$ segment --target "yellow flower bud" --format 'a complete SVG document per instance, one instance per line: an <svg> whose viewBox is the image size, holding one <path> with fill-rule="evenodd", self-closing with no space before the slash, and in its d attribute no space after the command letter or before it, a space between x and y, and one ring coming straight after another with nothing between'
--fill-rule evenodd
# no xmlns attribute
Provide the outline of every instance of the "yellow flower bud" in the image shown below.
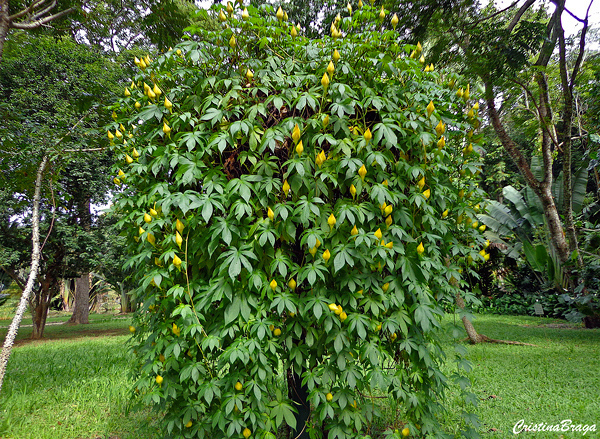
<svg viewBox="0 0 600 439"><path fill-rule="evenodd" d="M324 89L327 89L330 83L329 77L328 76L325 72L321 80L321 83Z"/></svg>
<svg viewBox="0 0 600 439"><path fill-rule="evenodd" d="M445 136L441 136L437 143L438 149L441 150L445 145Z"/></svg>
<svg viewBox="0 0 600 439"><path fill-rule="evenodd" d="M290 190L290 186L287 181L286 179L283 184L282 189L286 197L287 197Z"/></svg>
<svg viewBox="0 0 600 439"><path fill-rule="evenodd" d="M353 198L356 196L356 191L357 193L355 186L352 184L351 184L349 189L351 194Z"/></svg>
<svg viewBox="0 0 600 439"><path fill-rule="evenodd" d="M337 222L335 217L333 213L331 213L327 221L328 225L332 228L335 226L336 222Z"/></svg>
<svg viewBox="0 0 600 439"><path fill-rule="evenodd" d="M184 224L178 219L176 221L176 228L179 233L183 233L184 228Z"/></svg>
<svg viewBox="0 0 600 439"><path fill-rule="evenodd" d="M445 124L444 124L441 119L438 124L435 128L435 130L438 136L440 136L444 134L445 132Z"/></svg>
<svg viewBox="0 0 600 439"><path fill-rule="evenodd" d="M446 218L448 215L449 211L447 208L442 214L442 218Z"/></svg>
<svg viewBox="0 0 600 439"><path fill-rule="evenodd" d="M375 236L379 241L382 237L382 233L380 228L379 227L375 233L374 234Z"/></svg>
<svg viewBox="0 0 600 439"><path fill-rule="evenodd" d="M128 164L132 164L134 160L127 154L126 153L125 159L127 163Z"/></svg>
<svg viewBox="0 0 600 439"><path fill-rule="evenodd" d="M295 143L297 144L300 139L301 135L301 133L298 124L295 124L295 125L292 132L292 138L294 142Z"/></svg>
<svg viewBox="0 0 600 439"><path fill-rule="evenodd" d="M141 106L140 102L136 101L134 105L136 109L139 109Z"/></svg>
<svg viewBox="0 0 600 439"><path fill-rule="evenodd" d="M150 244L155 245L155 238L153 234L149 232L147 235L147 240Z"/></svg>
<svg viewBox="0 0 600 439"><path fill-rule="evenodd" d="M326 263L329 259L330 259L331 255L329 250L327 248L323 253L323 255L322 256Z"/></svg>
<svg viewBox="0 0 600 439"><path fill-rule="evenodd" d="M110 130L109 131L108 129L107 134L108 139L112 141L114 139L114 135L112 134Z"/></svg>
<svg viewBox="0 0 600 439"><path fill-rule="evenodd" d="M249 69L247 69L247 71L245 75L248 81L252 81L252 80L254 76L253 72Z"/></svg>
<svg viewBox="0 0 600 439"><path fill-rule="evenodd" d="M367 143L372 139L372 134L369 128L368 127L364 133L364 137Z"/></svg>
<svg viewBox="0 0 600 439"><path fill-rule="evenodd" d="M218 17L221 22L223 22L227 20L227 18L223 12L222 8L219 12L219 13Z"/></svg>
<svg viewBox="0 0 600 439"><path fill-rule="evenodd" d="M486 226L485 224L481 224L483 225L479 226L479 230L480 232L484 232L486 230Z"/></svg>
<svg viewBox="0 0 600 439"><path fill-rule="evenodd" d="M170 135L171 129L168 125L166 121L163 124L163 126L162 131L168 136Z"/></svg>
<svg viewBox="0 0 600 439"><path fill-rule="evenodd" d="M276 14L277 19L280 21L282 21L284 18L284 13L281 7L282 6L280 6L277 11Z"/></svg>
<svg viewBox="0 0 600 439"><path fill-rule="evenodd" d="M427 114L429 118L435 109L435 105L434 107L433 100L432 102L431 100L426 109L427 109Z"/></svg>
<svg viewBox="0 0 600 439"><path fill-rule="evenodd" d="M430 196L430 189L428 189L424 191L423 194L427 200Z"/></svg>
<svg viewBox="0 0 600 439"><path fill-rule="evenodd" d="M297 284L294 278L292 278L288 283L289 288L293 291L296 289Z"/></svg>
<svg viewBox="0 0 600 439"><path fill-rule="evenodd" d="M417 53L418 53L422 52L422 48L423 49L421 44L422 43L418 42L416 48Z"/></svg>
<svg viewBox="0 0 600 439"><path fill-rule="evenodd" d="M393 18L392 16L391 23L394 31L399 21L398 17L396 13L394 13Z"/></svg>
<svg viewBox="0 0 600 439"><path fill-rule="evenodd" d="M384 208L383 212L386 216L391 214L393 210L393 206L392 205L388 205Z"/></svg>
<svg viewBox="0 0 600 439"><path fill-rule="evenodd" d="M125 96L127 97L131 96L131 94L128 88L129 87L126 87L124 93Z"/></svg>
<svg viewBox="0 0 600 439"><path fill-rule="evenodd" d="M301 156L304 150L302 140L300 140L297 145L296 147L296 151L299 156Z"/></svg>
<svg viewBox="0 0 600 439"><path fill-rule="evenodd" d="M387 227L389 227L392 223L392 219L391 215L388 215L385 221Z"/></svg>
<svg viewBox="0 0 600 439"><path fill-rule="evenodd" d="M292 38L296 38L298 34L297 29L296 31L296 26L294 25L292 25L291 34Z"/></svg>
<svg viewBox="0 0 600 439"><path fill-rule="evenodd" d="M175 255L174 257L173 255L173 265L176 265L174 266L179 267L181 264L181 258L180 260L179 256Z"/></svg>
<svg viewBox="0 0 600 439"><path fill-rule="evenodd" d="M422 190L425 185L425 179L423 176L418 182L417 184L419 188L419 190Z"/></svg>
<svg viewBox="0 0 600 439"><path fill-rule="evenodd" d="M139 158L140 154L139 153L136 149L135 147L132 152L132 157L135 159Z"/></svg>
<svg viewBox="0 0 600 439"><path fill-rule="evenodd" d="M384 7L382 4L381 9L379 15L379 19L382 20L385 18L385 14Z"/></svg>
<svg viewBox="0 0 600 439"><path fill-rule="evenodd" d="M353 9L352 11L352 7L350 3L348 3L347 6L347 8L349 15L352 15Z"/></svg>
<svg viewBox="0 0 600 439"><path fill-rule="evenodd" d="M365 166L364 164L359 168L358 173L362 180L364 181L365 175L366 177L367 171Z"/></svg>
<svg viewBox="0 0 600 439"><path fill-rule="evenodd" d="M337 49L335 49L332 57L335 63L337 63L341 57Z"/></svg>
<svg viewBox="0 0 600 439"><path fill-rule="evenodd" d="M226 9L229 15L232 15L233 11L234 11L232 3L229 0L227 3Z"/></svg>
<svg viewBox="0 0 600 439"><path fill-rule="evenodd" d="M358 8L361 9L363 8L363 4L362 0L359 0L358 4Z"/></svg>
<svg viewBox="0 0 600 439"><path fill-rule="evenodd" d="M152 217L147 213L144 213L144 220L146 223L150 223L152 221Z"/></svg>
<svg viewBox="0 0 600 439"><path fill-rule="evenodd" d="M245 7L242 13L242 19L245 21L249 19L249 13L246 7Z"/></svg>
<svg viewBox="0 0 600 439"><path fill-rule="evenodd" d="M183 242L183 240L179 232L177 230L176 233L176 244L179 246L180 250Z"/></svg>
<svg viewBox="0 0 600 439"><path fill-rule="evenodd" d="M334 312L338 310L338 306L334 303L330 304L329 303L328 307L330 310L330 311Z"/></svg>
<svg viewBox="0 0 600 439"><path fill-rule="evenodd" d="M425 62L425 60L424 55L421 55L420 59L419 57L419 62L422 64L426 63Z"/></svg>
<svg viewBox="0 0 600 439"><path fill-rule="evenodd" d="M273 279L270 283L269 285L272 290L274 291L277 287L278 284L277 283L275 279Z"/></svg>
<svg viewBox="0 0 600 439"><path fill-rule="evenodd" d="M268 207L267 215L270 220L273 221L274 219L274 213L270 207Z"/></svg>
<svg viewBox="0 0 600 439"><path fill-rule="evenodd" d="M173 105L171 101L165 96L165 99L164 104L167 109L171 111Z"/></svg>
<svg viewBox="0 0 600 439"><path fill-rule="evenodd" d="M418 245L417 249L417 253L420 255L422 255L423 254L425 250L422 242Z"/></svg>
<svg viewBox="0 0 600 439"><path fill-rule="evenodd" d="M313 256L316 254L317 248L315 247L311 247L313 248L309 249L309 253Z"/></svg>
<svg viewBox="0 0 600 439"><path fill-rule="evenodd" d="M354 225L350 233L351 233L352 236L354 236L359 233L358 232L356 225Z"/></svg>
<svg viewBox="0 0 600 439"><path fill-rule="evenodd" d="M232 35L229 41L229 44L231 48L235 48L236 44L236 40L234 35Z"/></svg>
<svg viewBox="0 0 600 439"><path fill-rule="evenodd" d="M335 67L332 61L330 61L328 65L326 70L329 75L329 76L333 76L333 75L335 68Z"/></svg>

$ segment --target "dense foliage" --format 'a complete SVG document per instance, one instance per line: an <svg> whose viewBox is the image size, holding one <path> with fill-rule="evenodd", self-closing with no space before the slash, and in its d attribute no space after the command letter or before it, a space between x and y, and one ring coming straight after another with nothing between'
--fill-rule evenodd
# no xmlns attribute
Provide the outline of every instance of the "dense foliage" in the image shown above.
<svg viewBox="0 0 600 439"><path fill-rule="evenodd" d="M191 28L194 37L153 60L148 57L135 61L141 69L113 107L115 120L107 132L121 161L113 180L124 190L115 205L128 238L128 249L139 287L133 345L139 360L137 388L146 402L163 411L167 437L272 437L284 424L300 433L291 394L281 390L285 377L301 376L313 412L305 428L312 437L356 437L373 432L380 413L376 395L389 392L404 408L398 423L419 434L441 434L435 418L448 379L440 370L444 357L440 347L441 302L454 300L463 268L489 257L475 216L482 196L473 179L480 169L476 130L480 122L467 85L454 75L442 75L424 61L420 46L402 46L395 30L382 30L382 23L396 23L390 12L366 6L333 23L334 38L309 40L285 20L285 13L270 6L235 10L232 5L215 11L224 25L218 32ZM459 371L466 363L458 357Z"/></svg>

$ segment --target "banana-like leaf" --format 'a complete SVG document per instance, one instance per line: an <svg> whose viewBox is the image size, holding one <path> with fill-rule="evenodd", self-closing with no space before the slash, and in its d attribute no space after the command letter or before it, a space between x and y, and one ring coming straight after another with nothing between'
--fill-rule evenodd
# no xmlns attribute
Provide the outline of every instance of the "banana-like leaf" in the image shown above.
<svg viewBox="0 0 600 439"><path fill-rule="evenodd" d="M583 201L586 194L587 183L588 179L588 171L586 167L582 166L575 174L572 181L573 185L572 205L572 209L574 214L580 214L583 209Z"/></svg>
<svg viewBox="0 0 600 439"><path fill-rule="evenodd" d="M564 176L562 171L554 181L552 187L552 193L559 213L564 213Z"/></svg>
<svg viewBox="0 0 600 439"><path fill-rule="evenodd" d="M478 219L493 230L502 235L507 235L512 233L518 226L515 219L508 208L504 205L496 201L491 201L487 207L488 215L477 215Z"/></svg>
<svg viewBox="0 0 600 439"><path fill-rule="evenodd" d="M523 240L523 247L526 258L530 265L535 271L542 272L546 270L547 266L548 254L544 246L541 244L535 247L527 240Z"/></svg>
<svg viewBox="0 0 600 439"><path fill-rule="evenodd" d="M520 217L525 219L531 226L533 229L537 226L531 214L530 210L530 206L526 204L522 194L513 187L509 185L503 188L503 196L507 199L514 205L517 210Z"/></svg>
<svg viewBox="0 0 600 439"><path fill-rule="evenodd" d="M538 181L542 181L544 176L543 161L541 157L534 155L531 160L530 168L534 176Z"/></svg>

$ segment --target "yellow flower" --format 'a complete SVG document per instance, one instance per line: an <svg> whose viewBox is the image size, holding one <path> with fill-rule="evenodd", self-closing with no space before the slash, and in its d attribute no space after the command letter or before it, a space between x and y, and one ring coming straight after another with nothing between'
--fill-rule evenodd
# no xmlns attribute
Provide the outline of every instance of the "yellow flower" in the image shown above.
<svg viewBox="0 0 600 439"><path fill-rule="evenodd" d="M126 87L124 93L125 96L127 97L131 96L131 94L128 88L129 87Z"/></svg>
<svg viewBox="0 0 600 439"><path fill-rule="evenodd" d="M153 234L149 232L147 235L147 240L151 245L155 245L155 238Z"/></svg>
<svg viewBox="0 0 600 439"><path fill-rule="evenodd" d="M272 290L274 291L277 287L278 284L277 283L275 279L273 279L270 283L269 285Z"/></svg>
<svg viewBox="0 0 600 439"><path fill-rule="evenodd" d="M352 236L356 235L357 233L358 235L358 231L356 225L354 225L350 233L351 233Z"/></svg>
<svg viewBox="0 0 600 439"><path fill-rule="evenodd" d="M326 262L330 259L331 255L329 250L327 248L323 253L322 257Z"/></svg>
<svg viewBox="0 0 600 439"><path fill-rule="evenodd" d="M328 87L330 83L329 77L328 76L326 72L325 72L321 80L321 83L324 89L326 90Z"/></svg>
<svg viewBox="0 0 600 439"><path fill-rule="evenodd" d="M281 330L280 328L275 328L277 329L274 329L273 333L276 337L277 336L281 335Z"/></svg>
<svg viewBox="0 0 600 439"><path fill-rule="evenodd" d="M301 156L304 150L302 141L300 140L296 147L296 151L299 156Z"/></svg>
<svg viewBox="0 0 600 439"><path fill-rule="evenodd" d="M161 385L163 381L163 377L159 375L157 375L155 379L156 383L160 386Z"/></svg>
<svg viewBox="0 0 600 439"><path fill-rule="evenodd" d="M417 184L419 188L419 190L422 190L425 185L425 179L423 176L418 182Z"/></svg>
<svg viewBox="0 0 600 439"><path fill-rule="evenodd" d="M140 154L139 153L136 149L135 147L132 152L132 157L135 159L139 158Z"/></svg>
<svg viewBox="0 0 600 439"><path fill-rule="evenodd" d="M248 68L245 75L248 81L252 81L252 80L254 76L253 72L249 69Z"/></svg>
<svg viewBox="0 0 600 439"><path fill-rule="evenodd" d="M338 306L334 303L330 304L328 306L330 310L330 311L334 312L338 310Z"/></svg>
<svg viewBox="0 0 600 439"><path fill-rule="evenodd" d="M323 126L325 129L328 125L330 121L329 115L325 115L323 119Z"/></svg>
<svg viewBox="0 0 600 439"><path fill-rule="evenodd" d="M315 247L316 248L318 249L321 245L321 241L317 238L316 240Z"/></svg>
<svg viewBox="0 0 600 439"><path fill-rule="evenodd" d="M184 224L178 219L176 221L176 228L179 233L183 233L184 228Z"/></svg>
<svg viewBox="0 0 600 439"><path fill-rule="evenodd" d="M385 18L385 14L384 7L382 4L381 9L379 15L379 19L382 20Z"/></svg>
<svg viewBox="0 0 600 439"><path fill-rule="evenodd" d="M233 35L232 35L229 41L229 44L231 48L235 48L236 44L235 36Z"/></svg>
<svg viewBox="0 0 600 439"><path fill-rule="evenodd" d="M385 207L383 213L384 211L384 215L386 215L386 216L391 214L393 210L393 206L391 205L389 205Z"/></svg>
<svg viewBox="0 0 600 439"><path fill-rule="evenodd" d="M437 143L438 149L442 150L441 149L445 146L445 136L441 136Z"/></svg>
<svg viewBox="0 0 600 439"><path fill-rule="evenodd" d="M245 21L249 19L249 13L246 7L245 7L242 13L242 19Z"/></svg>
<svg viewBox="0 0 600 439"><path fill-rule="evenodd" d="M294 278L292 278L288 283L289 288L293 291L296 289L297 285L297 284Z"/></svg>
<svg viewBox="0 0 600 439"><path fill-rule="evenodd" d="M333 76L334 70L335 72L335 67L332 61L330 61L328 65L326 70L329 75L329 76Z"/></svg>
<svg viewBox="0 0 600 439"><path fill-rule="evenodd" d="M150 215L154 217L155 217L159 214L158 213L154 208L150 208L149 211Z"/></svg>
<svg viewBox="0 0 600 439"><path fill-rule="evenodd" d="M430 189L428 189L424 191L423 194L427 200L430 196Z"/></svg>
<svg viewBox="0 0 600 439"><path fill-rule="evenodd" d="M382 233L380 228L379 227L375 233L374 234L375 236L379 241L382 237Z"/></svg>
<svg viewBox="0 0 600 439"><path fill-rule="evenodd" d="M294 25L292 25L291 34L292 38L296 38L298 34L297 29L296 31L296 26Z"/></svg>
<svg viewBox="0 0 600 439"><path fill-rule="evenodd" d="M284 18L284 13L281 7L282 6L280 6L277 11L276 14L277 19L280 21L282 21Z"/></svg>
<svg viewBox="0 0 600 439"><path fill-rule="evenodd" d="M326 159L326 156L324 151L323 150L317 155L316 159L316 163L319 167L320 168Z"/></svg>
<svg viewBox="0 0 600 439"><path fill-rule="evenodd" d="M286 196L287 197L290 190L290 186L287 181L287 179L286 179L283 184L282 189L284 192L284 193Z"/></svg>
<svg viewBox="0 0 600 439"><path fill-rule="evenodd" d="M346 313L342 311L339 316L341 321L343 322L344 321L347 319L347 315Z"/></svg>
<svg viewBox="0 0 600 439"><path fill-rule="evenodd" d="M168 136L170 135L171 129L168 125L166 121L163 124L163 126L162 131Z"/></svg>
<svg viewBox="0 0 600 439"><path fill-rule="evenodd" d="M431 100L426 109L427 109L427 114L429 118L433 112L434 112L435 108L433 101L432 102Z"/></svg>
<svg viewBox="0 0 600 439"><path fill-rule="evenodd" d="M367 143L372 139L372 134L369 128L368 127L364 133L364 137Z"/></svg>
<svg viewBox="0 0 600 439"><path fill-rule="evenodd" d="M351 194L354 199L356 195L356 193L357 192L355 186L352 184L351 184L349 189Z"/></svg>
<svg viewBox="0 0 600 439"><path fill-rule="evenodd" d="M117 185L121 185L121 180L119 178L115 177L113 180L113 182Z"/></svg>
<svg viewBox="0 0 600 439"><path fill-rule="evenodd" d="M422 242L418 245L417 249L417 253L420 255L422 255L423 254L425 250Z"/></svg>
<svg viewBox="0 0 600 439"><path fill-rule="evenodd" d="M144 220L146 223L150 223L152 221L152 217L147 213L145 213L144 216Z"/></svg>
<svg viewBox="0 0 600 439"><path fill-rule="evenodd" d="M181 246L183 242L183 240L179 232L177 230L176 233L176 243L179 247L181 250Z"/></svg>
<svg viewBox="0 0 600 439"><path fill-rule="evenodd" d="M441 119L438 124L435 128L435 130L438 136L439 136L443 135L445 131L445 126Z"/></svg>
<svg viewBox="0 0 600 439"><path fill-rule="evenodd" d="M138 232L139 235L141 235L146 232L145 231L142 227L139 227Z"/></svg>
<svg viewBox="0 0 600 439"><path fill-rule="evenodd" d="M272 221L274 220L274 213L270 207L268 207L267 214L268 218Z"/></svg>
<svg viewBox="0 0 600 439"><path fill-rule="evenodd" d="M297 144L300 139L301 135L301 133L298 124L295 124L295 125L292 132L292 138L294 142L295 143Z"/></svg>
<svg viewBox="0 0 600 439"><path fill-rule="evenodd" d="M421 55L420 59L419 57L419 61L422 65L423 64L425 63L425 59L423 55Z"/></svg>
<svg viewBox="0 0 600 439"><path fill-rule="evenodd" d="M392 219L391 214L389 217L388 215L385 221L387 227L390 227L392 223Z"/></svg>
<svg viewBox="0 0 600 439"><path fill-rule="evenodd" d="M449 212L447 208L442 214L442 218L446 218L447 217Z"/></svg>
<svg viewBox="0 0 600 439"><path fill-rule="evenodd" d="M316 254L317 248L315 247L311 247L313 248L309 249L309 253L313 256Z"/></svg>
<svg viewBox="0 0 600 439"><path fill-rule="evenodd" d="M136 109L139 109L141 106L140 102L136 101L134 105Z"/></svg>
<svg viewBox="0 0 600 439"><path fill-rule="evenodd" d="M386 248L391 249L393 248L393 242L391 241L385 245Z"/></svg>
<svg viewBox="0 0 600 439"><path fill-rule="evenodd" d="M172 329L173 333L177 336L179 336L181 331L181 329L174 323L173 322Z"/></svg>
<svg viewBox="0 0 600 439"><path fill-rule="evenodd" d="M193 424L194 423L190 420L189 422L185 424L186 429L187 428L190 428Z"/></svg>
<svg viewBox="0 0 600 439"><path fill-rule="evenodd" d="M350 3L347 4L347 9L349 13L349 15L352 15L352 7Z"/></svg>
<svg viewBox="0 0 600 439"><path fill-rule="evenodd" d="M174 255L173 260L173 265L177 266L175 267L180 267L182 260L176 255Z"/></svg>
<svg viewBox="0 0 600 439"><path fill-rule="evenodd" d="M486 230L486 226L485 224L481 224L483 225L479 226L479 230L480 232L484 232Z"/></svg>
<svg viewBox="0 0 600 439"><path fill-rule="evenodd" d="M366 177L367 171L365 166L364 164L359 168L358 173L362 180L364 181L365 175Z"/></svg>
<svg viewBox="0 0 600 439"><path fill-rule="evenodd" d="M391 21L391 23L393 27L393 29L395 29L399 21L397 14L395 13L392 18Z"/></svg>
<svg viewBox="0 0 600 439"><path fill-rule="evenodd" d="M222 8L219 13L218 17L221 22L223 22L227 20L227 18L223 12Z"/></svg>
<svg viewBox="0 0 600 439"><path fill-rule="evenodd" d="M382 289L384 292L388 292L387 291L389 288L389 283L385 283L382 287Z"/></svg>
<svg viewBox="0 0 600 439"><path fill-rule="evenodd" d="M332 57L334 61L335 62L337 63L341 57L337 49L335 49Z"/></svg>
<svg viewBox="0 0 600 439"><path fill-rule="evenodd" d="M333 213L331 213L327 221L328 224L332 230L336 223L336 219Z"/></svg>

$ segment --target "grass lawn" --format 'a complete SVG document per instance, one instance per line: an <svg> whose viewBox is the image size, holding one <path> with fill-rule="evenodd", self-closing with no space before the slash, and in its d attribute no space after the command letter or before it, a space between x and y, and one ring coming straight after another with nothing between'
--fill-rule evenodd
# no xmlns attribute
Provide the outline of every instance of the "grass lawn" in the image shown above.
<svg viewBox="0 0 600 439"><path fill-rule="evenodd" d="M77 326L51 325L46 328L46 342L26 342L31 329L22 328L8 368L7 376L0 397L0 437L7 439L129 439L160 438L151 412L130 411L129 388L131 384L129 373L132 358L126 347L128 320L100 314L92 316L90 325ZM484 438L511 438L513 426L522 419L528 424L557 424L569 418L576 424L595 425L600 431L600 375L597 370L600 357L600 330L585 330L558 320L527 317L478 316L475 322L478 331L492 338L520 341L537 345L525 346L486 344L468 347L469 357L474 366L470 376L480 405L475 410L482 422L480 432ZM448 411L441 420L449 432L458 432L463 408L459 402L457 389L451 388L448 393ZM521 435L537 439L558 438L600 437L600 432L576 433L537 432ZM2 340L9 322L0 320L0 336ZM394 424L395 416L390 412L389 425ZM57 316L58 321L65 321L69 316Z"/></svg>

